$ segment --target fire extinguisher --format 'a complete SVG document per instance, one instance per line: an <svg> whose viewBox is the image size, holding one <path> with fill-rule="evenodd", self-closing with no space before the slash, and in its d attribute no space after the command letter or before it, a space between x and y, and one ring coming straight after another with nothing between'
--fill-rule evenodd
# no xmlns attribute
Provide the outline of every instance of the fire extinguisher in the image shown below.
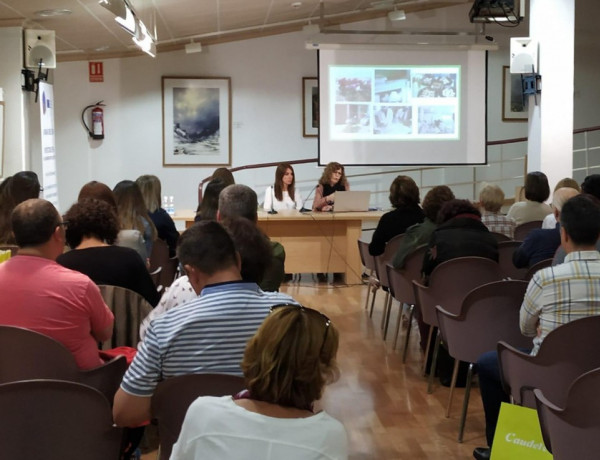
<svg viewBox="0 0 600 460"><path fill-rule="evenodd" d="M104 112L102 108L105 106L102 100L96 103L88 106L83 109L82 114L82 122L88 132L89 136L93 139L98 140L104 139L104 120L103 122ZM86 111L91 108L93 108L91 112L91 124L92 128L91 130L85 120L85 115Z"/></svg>

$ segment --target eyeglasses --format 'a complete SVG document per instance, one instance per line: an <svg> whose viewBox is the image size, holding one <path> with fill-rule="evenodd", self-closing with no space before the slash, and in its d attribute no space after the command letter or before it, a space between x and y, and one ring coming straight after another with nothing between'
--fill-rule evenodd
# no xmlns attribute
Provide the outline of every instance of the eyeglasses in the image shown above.
<svg viewBox="0 0 600 460"><path fill-rule="evenodd" d="M328 331L331 324L331 320L327 316L321 312L317 310L297 304L279 304L271 307L269 313L271 313L277 309L287 307L294 307L298 308L303 312L308 314L317 315L324 320L325 330L319 354L320 356L322 352L327 339Z"/></svg>
<svg viewBox="0 0 600 460"><path fill-rule="evenodd" d="M70 221L66 220L62 220L64 221L57 223L57 226L63 226L65 228L69 225Z"/></svg>

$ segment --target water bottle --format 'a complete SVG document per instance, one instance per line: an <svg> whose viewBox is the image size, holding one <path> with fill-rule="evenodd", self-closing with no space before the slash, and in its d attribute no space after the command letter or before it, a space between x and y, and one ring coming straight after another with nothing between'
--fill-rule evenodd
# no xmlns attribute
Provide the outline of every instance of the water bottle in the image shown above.
<svg viewBox="0 0 600 460"><path fill-rule="evenodd" d="M169 206L168 211L169 215L174 216L175 214L174 198L175 197L171 196L169 198Z"/></svg>

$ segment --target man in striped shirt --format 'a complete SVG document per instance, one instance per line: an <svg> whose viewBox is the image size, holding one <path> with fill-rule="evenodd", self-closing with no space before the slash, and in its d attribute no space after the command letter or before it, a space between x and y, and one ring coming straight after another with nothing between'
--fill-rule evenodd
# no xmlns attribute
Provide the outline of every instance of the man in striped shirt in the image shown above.
<svg viewBox="0 0 600 460"><path fill-rule="evenodd" d="M524 335L533 337L533 348L531 354L536 355L545 337L556 328L573 320L600 314L600 255L595 246L600 234L600 208L594 197L579 195L568 200L562 208L560 216L560 226L561 243L567 254L563 264L543 269L535 273L527 288L520 312L520 327ZM487 352L479 358L477 364L481 394L486 418L486 434L488 445L492 445L501 402L509 402L509 397L503 391L500 378L497 352ZM474 450L473 455L476 460L490 459L490 448L478 448Z"/></svg>
<svg viewBox="0 0 600 460"><path fill-rule="evenodd" d="M242 281L240 273L240 258L229 235L221 225L213 221L200 222L184 232L180 238L177 253L192 286L199 297L167 312L151 322L134 360L125 375L116 396L113 411L115 422L121 426L134 426L150 418L150 399L158 383L167 378L187 374L210 373L242 374L240 366L247 340L253 336L273 305L296 303L290 296L273 292L265 293L254 283Z"/></svg>

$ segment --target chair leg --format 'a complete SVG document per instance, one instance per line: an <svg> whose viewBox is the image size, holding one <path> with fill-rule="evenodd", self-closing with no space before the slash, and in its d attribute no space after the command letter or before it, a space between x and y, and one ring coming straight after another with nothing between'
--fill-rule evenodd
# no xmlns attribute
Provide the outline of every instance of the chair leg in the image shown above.
<svg viewBox="0 0 600 460"><path fill-rule="evenodd" d="M373 312L374 308L374 304L376 299L377 290L374 290L373 292L372 301L371 299L371 304L370 308L369 317L372 317Z"/></svg>
<svg viewBox="0 0 600 460"><path fill-rule="evenodd" d="M393 344L392 350L395 350L397 344L397 340L399 335L399 331L401 326L402 315L403 309L404 304L400 302L399 310L400 308L399 314L397 318L396 327Z"/></svg>
<svg viewBox="0 0 600 460"><path fill-rule="evenodd" d="M371 292L371 287L372 289L371 282L371 281L373 270L370 270L367 285L367 296L365 302L365 310L368 309L369 299Z"/></svg>
<svg viewBox="0 0 600 460"><path fill-rule="evenodd" d="M426 377L426 369L429 352L433 331L433 326L430 326L428 335L426 348L425 351L425 356L423 365L422 370L422 375Z"/></svg>
<svg viewBox="0 0 600 460"><path fill-rule="evenodd" d="M412 323L415 305L410 305L407 332L406 330L404 345L402 358L402 362L405 363L406 361L407 352L408 348L410 335L412 327Z"/></svg>
<svg viewBox="0 0 600 460"><path fill-rule="evenodd" d="M435 371L436 371L437 361L441 340L441 335L438 330L437 332L434 350L433 354L431 367L428 381L427 394L431 394L433 390L433 382Z"/></svg>
<svg viewBox="0 0 600 460"><path fill-rule="evenodd" d="M463 439L464 430L468 406L473 374L473 363L469 363L466 385L461 416L460 420L458 440L459 443L462 443Z"/></svg>
<svg viewBox="0 0 600 460"><path fill-rule="evenodd" d="M450 413L453 396L453 394L456 384L459 366L460 361L455 359L452 377L449 395L446 412L446 418L450 418Z"/></svg>
<svg viewBox="0 0 600 460"><path fill-rule="evenodd" d="M385 341L387 337L387 333L388 329L390 316L394 298L390 295L388 297L388 302L386 306L386 313L383 336L383 340Z"/></svg>
<svg viewBox="0 0 600 460"><path fill-rule="evenodd" d="M384 309L381 321L380 328L383 330L385 323L387 312L387 308L390 295L389 290L388 290L385 295L384 304Z"/></svg>

